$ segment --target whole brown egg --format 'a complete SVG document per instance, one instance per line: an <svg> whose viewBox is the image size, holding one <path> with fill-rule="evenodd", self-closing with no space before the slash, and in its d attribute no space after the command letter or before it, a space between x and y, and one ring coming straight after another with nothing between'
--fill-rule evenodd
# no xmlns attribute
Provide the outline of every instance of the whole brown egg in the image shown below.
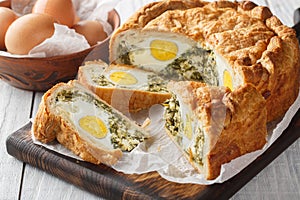
<svg viewBox="0 0 300 200"><path fill-rule="evenodd" d="M72 0L37 0L32 10L32 13L36 13L47 14L53 16L56 21L61 24L66 25L69 27L71 27L75 24L78 19L76 16L75 8L74 8Z"/></svg>
<svg viewBox="0 0 300 200"><path fill-rule="evenodd" d="M104 31L103 26L99 21L89 20L83 20L74 25L73 27L76 32L84 36L90 45L92 46L96 44L97 44L97 42L104 40L106 37L107 39L107 33Z"/></svg>
<svg viewBox="0 0 300 200"><path fill-rule="evenodd" d="M0 50L5 50L5 35L9 26L10 26L12 22L16 20L18 17L15 13L15 12L8 8L4 7L0 7Z"/></svg>
<svg viewBox="0 0 300 200"><path fill-rule="evenodd" d="M13 54L27 54L32 48L41 43L46 39L51 37L54 33L55 28L54 27L54 22L55 22L54 18L49 15L33 13L19 17L11 24L7 30L5 37L5 42L7 51Z"/></svg>

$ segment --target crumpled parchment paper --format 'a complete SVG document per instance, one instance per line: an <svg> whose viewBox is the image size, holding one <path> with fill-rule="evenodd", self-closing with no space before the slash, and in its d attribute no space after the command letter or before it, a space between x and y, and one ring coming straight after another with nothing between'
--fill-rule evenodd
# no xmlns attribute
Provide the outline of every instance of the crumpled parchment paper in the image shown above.
<svg viewBox="0 0 300 200"><path fill-rule="evenodd" d="M116 165L112 166L115 170L128 174L141 174L153 171L157 171L164 179L174 182L181 183L191 183L207 185L224 182L234 176L238 173L268 149L277 139L288 126L293 117L300 107L300 95L289 109L281 121L276 125L274 129L270 130L267 144L265 145L263 149L249 153L237 158L226 164L222 165L220 176L213 180L206 180L204 176L195 170L186 159L178 148L171 140L164 130L164 123L162 119L163 109L161 105L153 105L146 114L152 122L145 129L150 133L151 137L146 142L141 144L130 153L124 153L123 156ZM32 134L34 143L41 145L47 148L65 155L81 160L81 159L65 148L61 145L57 143L49 145L43 144L36 140Z"/></svg>

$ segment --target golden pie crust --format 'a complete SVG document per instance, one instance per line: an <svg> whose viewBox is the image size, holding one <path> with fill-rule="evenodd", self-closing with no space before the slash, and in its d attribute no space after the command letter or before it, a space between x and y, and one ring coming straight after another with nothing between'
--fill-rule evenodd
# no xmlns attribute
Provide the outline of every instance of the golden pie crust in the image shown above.
<svg viewBox="0 0 300 200"><path fill-rule="evenodd" d="M118 44L115 43L119 35L128 30L163 32L171 32L184 35L192 39L205 46L209 46L221 55L231 67L234 74L239 75L239 86L247 83L253 84L258 91L265 97L268 114L268 122L275 120L283 116L284 114L297 97L299 89L299 49L295 31L293 29L283 25L277 17L273 15L267 7L259 6L249 1L237 2L224 1L208 2L196 0L183 1L179 0L168 0L164 1L151 3L142 8L123 24L112 36L110 46L110 61L115 60L116 54L114 50Z"/></svg>

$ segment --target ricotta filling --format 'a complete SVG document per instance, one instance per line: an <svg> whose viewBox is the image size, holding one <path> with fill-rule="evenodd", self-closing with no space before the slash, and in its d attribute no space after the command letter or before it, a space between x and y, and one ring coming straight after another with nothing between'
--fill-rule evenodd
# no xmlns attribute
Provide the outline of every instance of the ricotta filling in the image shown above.
<svg viewBox="0 0 300 200"><path fill-rule="evenodd" d="M111 150L119 148L123 151L132 151L137 145L145 140L144 134L139 130L134 127L118 113L106 104L96 99L90 94L77 90L68 90L64 89L57 93L55 100L55 106L56 112L74 126L77 130L80 136L86 139L96 145L100 144L107 149ZM107 129L107 133L100 133L101 137L96 137L100 134L94 134L95 131L102 131ZM98 123L99 128L95 127ZM80 123L83 119L84 123Z"/></svg>
<svg viewBox="0 0 300 200"><path fill-rule="evenodd" d="M151 92L168 93L167 89L167 85L168 81L157 75L151 72L131 69L132 70L124 70L120 67L119 69L107 70L101 73L91 73L91 79L94 85L102 87L111 87L129 89L148 91Z"/></svg>
<svg viewBox="0 0 300 200"><path fill-rule="evenodd" d="M162 38L158 36L149 37L140 39L129 39L124 35L120 40L117 50L118 57L115 62L121 64L133 65L139 68L154 72L166 79L178 81L183 80L189 80L205 82L209 85L213 85L217 86L220 85L218 71L216 65L216 57L213 50L208 49L201 47L196 43L186 39L186 43L180 42L182 38L179 39L171 36L166 38ZM151 44L155 42L156 46L152 48Z"/></svg>
<svg viewBox="0 0 300 200"><path fill-rule="evenodd" d="M201 167L203 166L203 159L204 137L204 133L200 123L192 113L189 107L185 106L182 102L181 98L174 95L164 103L165 109L164 117L165 121L165 126L168 131L173 139L191 161Z"/></svg>

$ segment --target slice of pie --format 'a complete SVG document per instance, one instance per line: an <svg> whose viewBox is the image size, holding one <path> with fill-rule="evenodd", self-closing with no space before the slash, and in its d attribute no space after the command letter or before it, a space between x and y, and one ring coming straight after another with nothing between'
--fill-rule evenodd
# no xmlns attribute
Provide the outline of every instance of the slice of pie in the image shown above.
<svg viewBox="0 0 300 200"><path fill-rule="evenodd" d="M249 84L240 87L232 92L226 87L209 86L203 83L186 81L181 82L170 82L167 87L172 93L172 97L165 102L165 112L164 117L166 130L172 139L183 152L193 166L208 179L215 179L220 173L221 165L230 161L233 159L245 154L262 148L266 142L267 132L266 120L267 112L265 105L265 100L255 88Z"/></svg>

